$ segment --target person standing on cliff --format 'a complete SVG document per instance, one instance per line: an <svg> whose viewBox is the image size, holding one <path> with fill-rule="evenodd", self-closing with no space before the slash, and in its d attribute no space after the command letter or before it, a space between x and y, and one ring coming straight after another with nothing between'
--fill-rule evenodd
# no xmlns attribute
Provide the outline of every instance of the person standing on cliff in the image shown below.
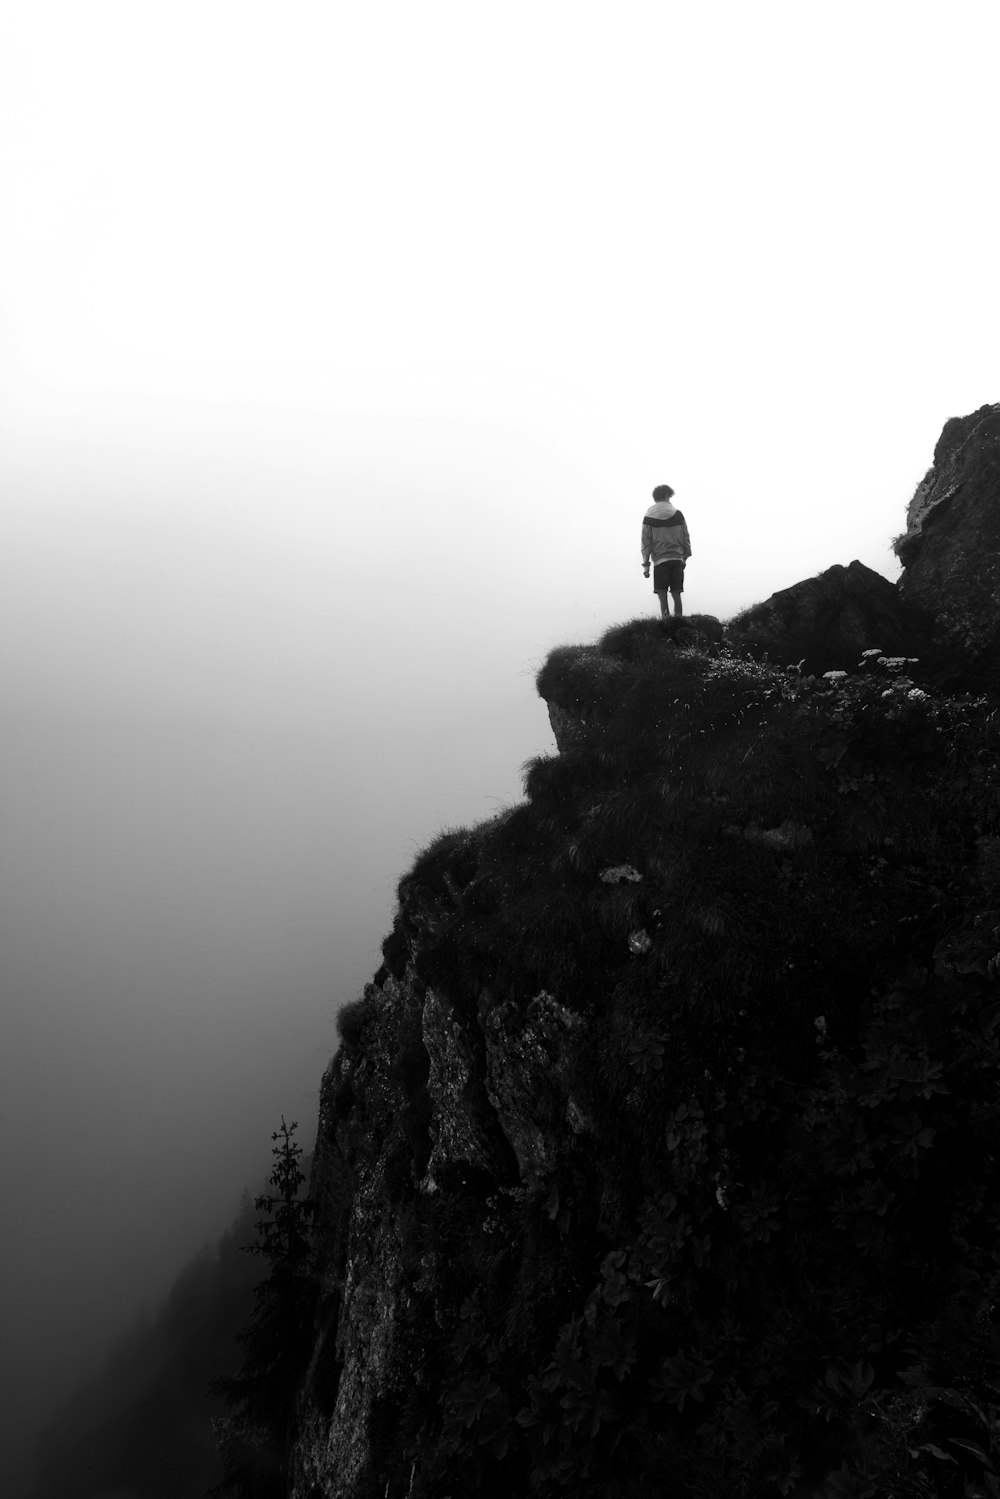
<svg viewBox="0 0 1000 1499"><path fill-rule="evenodd" d="M658 485L652 492L654 503L647 511L643 519L641 539L643 575L648 578L652 559L654 591L659 599L662 616L669 616L668 596L673 599L675 617L683 614L682 599L686 559L691 555L690 537L684 515L670 503L675 491L668 485Z"/></svg>

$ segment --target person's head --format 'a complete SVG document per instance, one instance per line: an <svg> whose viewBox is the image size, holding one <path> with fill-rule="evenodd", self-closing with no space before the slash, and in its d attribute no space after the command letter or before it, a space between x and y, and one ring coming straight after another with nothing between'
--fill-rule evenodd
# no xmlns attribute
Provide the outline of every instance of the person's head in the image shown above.
<svg viewBox="0 0 1000 1499"><path fill-rule="evenodd" d="M674 491L669 485L663 484L655 487L651 494L655 502L663 502L670 501L674 495Z"/></svg>

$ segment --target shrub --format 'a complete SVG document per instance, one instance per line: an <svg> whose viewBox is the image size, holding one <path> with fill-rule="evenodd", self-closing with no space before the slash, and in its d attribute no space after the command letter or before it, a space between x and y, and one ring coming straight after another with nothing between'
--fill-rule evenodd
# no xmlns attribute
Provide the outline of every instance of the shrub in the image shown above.
<svg viewBox="0 0 1000 1499"><path fill-rule="evenodd" d="M377 991L374 985L367 984L360 999L342 1007L338 1012L336 1021L337 1031L343 1045L349 1049L358 1049L363 1045L365 1029L375 1016L375 998Z"/></svg>

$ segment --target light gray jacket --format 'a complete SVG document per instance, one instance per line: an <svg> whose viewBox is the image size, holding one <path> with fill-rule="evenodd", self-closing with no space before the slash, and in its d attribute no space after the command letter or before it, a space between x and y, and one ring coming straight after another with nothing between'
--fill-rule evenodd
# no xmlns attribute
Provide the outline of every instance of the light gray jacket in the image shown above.
<svg viewBox="0 0 1000 1499"><path fill-rule="evenodd" d="M670 561L685 561L691 554L690 536L683 514L668 501L653 503L644 516L641 540L643 566L647 565L652 558L654 564Z"/></svg>

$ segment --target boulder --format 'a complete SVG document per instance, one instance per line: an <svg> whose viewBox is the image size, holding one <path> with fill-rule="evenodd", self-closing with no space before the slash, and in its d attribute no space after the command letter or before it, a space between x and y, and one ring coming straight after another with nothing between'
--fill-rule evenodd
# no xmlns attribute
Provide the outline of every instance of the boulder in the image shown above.
<svg viewBox="0 0 1000 1499"><path fill-rule="evenodd" d="M888 654L917 655L926 631L916 609L909 608L892 582L855 559L847 566L837 565L772 595L769 599L742 612L727 624L726 632L729 643L780 665L804 662L803 671L817 674L830 669L854 670L864 650L877 647Z"/></svg>

